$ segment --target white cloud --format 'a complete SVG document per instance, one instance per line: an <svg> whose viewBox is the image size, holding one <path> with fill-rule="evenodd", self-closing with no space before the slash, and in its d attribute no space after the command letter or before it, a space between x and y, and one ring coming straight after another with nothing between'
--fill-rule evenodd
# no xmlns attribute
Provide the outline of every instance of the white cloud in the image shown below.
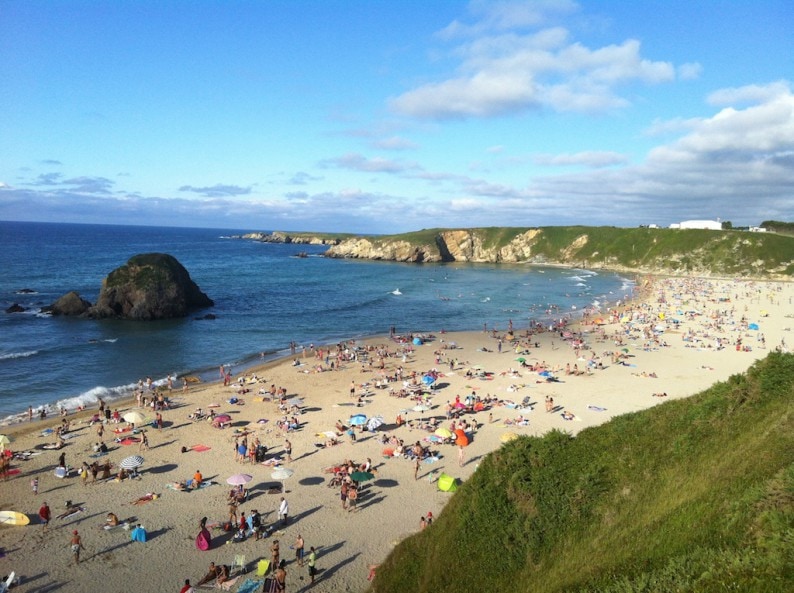
<svg viewBox="0 0 794 593"><path fill-rule="evenodd" d="M559 154L555 155L543 154L534 155L532 161L539 165L550 166L583 166L597 168L623 164L628 163L628 158L620 153L609 151L584 151L579 153L567 154Z"/></svg>
<svg viewBox="0 0 794 593"><path fill-rule="evenodd" d="M370 144L375 148L385 150L390 150L394 151L401 150L410 150L418 148L418 144L405 138L398 136L391 136L391 137L375 140Z"/></svg>
<svg viewBox="0 0 794 593"><path fill-rule="evenodd" d="M518 32L522 27L540 21L527 15L511 28L503 16L521 8L511 3L499 4L499 8L483 9L479 26L469 26L464 33L476 36L451 48L450 55L458 60L457 70L444 79L428 82L391 99L388 104L392 110L403 115L427 119L455 119L477 117L483 118L541 108L562 112L600 112L629 105L629 101L618 92L619 87L630 83L659 84L675 80L677 74L682 80L699 76L700 65L690 63L675 67L671 62L650 60L642 56L640 42L632 39L598 48L590 48L570 39L569 31L561 27L550 27L529 32ZM462 26L457 23L453 36L448 27L443 38L460 37L464 32Z"/></svg>
<svg viewBox="0 0 794 593"><path fill-rule="evenodd" d="M790 94L791 90L790 83L784 80L781 80L764 85L748 85L740 87L721 89L709 95L708 100L709 103L716 106L734 106L738 104L754 104L767 101L776 97Z"/></svg>
<svg viewBox="0 0 794 593"><path fill-rule="evenodd" d="M420 168L416 163L387 159L381 157L367 158L357 153L349 153L339 157L325 160L321 164L327 166L334 166L340 168L364 172L387 173L402 173Z"/></svg>

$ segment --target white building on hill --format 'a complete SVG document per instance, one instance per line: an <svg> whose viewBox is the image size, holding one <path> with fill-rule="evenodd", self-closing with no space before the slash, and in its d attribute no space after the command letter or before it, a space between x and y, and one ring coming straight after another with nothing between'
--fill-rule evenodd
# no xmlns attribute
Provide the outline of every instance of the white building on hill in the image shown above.
<svg viewBox="0 0 794 593"><path fill-rule="evenodd" d="M709 220L690 220L677 223L672 223L669 228L676 229L694 229L717 230L722 230L722 224L719 220L715 221Z"/></svg>

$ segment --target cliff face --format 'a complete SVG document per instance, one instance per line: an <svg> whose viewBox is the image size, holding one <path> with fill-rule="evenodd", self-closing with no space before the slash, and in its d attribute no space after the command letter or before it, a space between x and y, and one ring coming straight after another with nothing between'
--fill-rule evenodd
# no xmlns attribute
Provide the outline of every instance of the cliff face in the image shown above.
<svg viewBox="0 0 794 593"><path fill-rule="evenodd" d="M794 239L769 233L763 234L732 231L680 230L580 226L576 227L449 229L426 230L393 236L347 238L329 248L326 257L419 262L522 263L574 266L639 273L716 276L745 276L788 279L794 274Z"/></svg>
<svg viewBox="0 0 794 593"><path fill-rule="evenodd" d="M326 253L327 257L385 260L405 262L434 262L517 263L532 260L532 249L537 236L542 232L537 229L531 229L517 235L505 246L487 245L483 234L473 230L441 230L435 237L435 241L417 245L405 240L376 240L362 237L345 240L330 248Z"/></svg>
<svg viewBox="0 0 794 593"><path fill-rule="evenodd" d="M239 238L269 243L297 244L318 245L336 245L340 240L336 238L325 237L318 235L292 234L281 232L266 233L258 232L243 234Z"/></svg>

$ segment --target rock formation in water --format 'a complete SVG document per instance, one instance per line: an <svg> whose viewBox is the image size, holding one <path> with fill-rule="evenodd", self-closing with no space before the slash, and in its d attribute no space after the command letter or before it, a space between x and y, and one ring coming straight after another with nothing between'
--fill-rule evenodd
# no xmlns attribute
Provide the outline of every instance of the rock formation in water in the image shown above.
<svg viewBox="0 0 794 593"><path fill-rule="evenodd" d="M153 320L185 317L191 310L213 306L214 302L200 290L190 277L188 272L173 256L166 254L153 253L134 256L124 265L111 272L104 280L97 303L87 311L87 315L94 318L120 318L138 320Z"/></svg>
<svg viewBox="0 0 794 593"><path fill-rule="evenodd" d="M85 314L91 308L91 303L83 298L75 291L71 291L66 294L54 302L49 308L44 308L53 315L76 316Z"/></svg>

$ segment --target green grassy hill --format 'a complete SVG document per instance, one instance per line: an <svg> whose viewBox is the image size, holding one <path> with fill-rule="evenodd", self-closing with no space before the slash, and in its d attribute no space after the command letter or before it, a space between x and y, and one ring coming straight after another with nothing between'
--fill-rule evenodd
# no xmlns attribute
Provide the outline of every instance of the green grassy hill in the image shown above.
<svg viewBox="0 0 794 593"><path fill-rule="evenodd" d="M773 233L754 233L733 230L717 231L690 229L664 229L570 226L538 227L538 233L528 242L531 246L531 261L535 263L558 263L591 267L625 268L640 271L671 273L706 273L718 275L794 276L794 237ZM502 249L531 229L515 227L493 227L465 229L482 240L483 248ZM417 246L434 248L445 229L427 229L416 232L368 238L379 244L398 241L404 241Z"/></svg>
<svg viewBox="0 0 794 593"><path fill-rule="evenodd" d="M737 375L692 398L667 402L650 410L619 417L605 425L583 431L575 438L557 431L540 438L523 436L486 457L470 480L460 486L439 518L427 529L400 543L380 568L370 590L379 593L458 593L462 591L631 593L679 591L716 592L733 591L775 593L794 589L794 355L773 353L742 375Z"/></svg>

